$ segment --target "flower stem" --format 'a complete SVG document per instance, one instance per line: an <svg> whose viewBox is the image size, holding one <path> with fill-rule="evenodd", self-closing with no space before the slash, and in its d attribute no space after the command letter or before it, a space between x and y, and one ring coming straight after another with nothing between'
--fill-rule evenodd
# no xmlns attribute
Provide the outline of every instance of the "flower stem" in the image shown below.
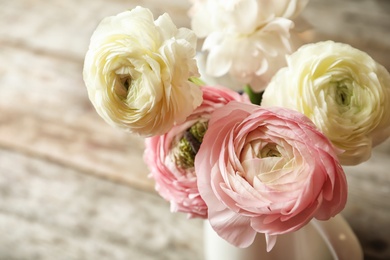
<svg viewBox="0 0 390 260"><path fill-rule="evenodd" d="M197 77L191 77L190 76L189 81L199 86L203 86L207 84L204 82L204 81Z"/></svg>

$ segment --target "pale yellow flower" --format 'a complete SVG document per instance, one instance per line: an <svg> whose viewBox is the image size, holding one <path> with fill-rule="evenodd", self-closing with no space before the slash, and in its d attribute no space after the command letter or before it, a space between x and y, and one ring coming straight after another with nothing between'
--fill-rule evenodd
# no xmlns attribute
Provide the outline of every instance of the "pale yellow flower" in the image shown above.
<svg viewBox="0 0 390 260"><path fill-rule="evenodd" d="M334 145L344 151L339 157L343 165L355 165L368 159L371 154L372 147L380 143L390 136L390 74L384 67L373 60L368 54L349 45L330 41L304 45L298 51L287 58L288 66L278 72L267 87L263 96L262 106L281 106L294 109L308 116L325 135L331 140Z"/></svg>
<svg viewBox="0 0 390 260"><path fill-rule="evenodd" d="M199 87L189 81L191 76L198 76L198 72L195 58L196 50L196 36L191 30L183 28L177 29L170 17L166 13L155 20L150 10L137 6L135 9L105 18L98 26L92 35L90 45L85 60L83 74L89 97L97 112L107 123L144 136L158 135L167 132L174 124L183 122L202 101L202 93Z"/></svg>

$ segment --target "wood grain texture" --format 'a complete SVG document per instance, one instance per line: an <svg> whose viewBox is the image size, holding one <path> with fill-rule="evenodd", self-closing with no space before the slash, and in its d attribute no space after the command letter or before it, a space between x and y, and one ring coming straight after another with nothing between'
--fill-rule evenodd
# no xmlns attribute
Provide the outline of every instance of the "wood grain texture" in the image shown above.
<svg viewBox="0 0 390 260"><path fill-rule="evenodd" d="M201 239L202 233L202 223L198 220L189 221L184 215L170 213L167 203L154 194L129 188L126 186L109 182L89 176L63 166L5 150L0 150L0 193L1 197L0 210L0 259L45 259L49 260L90 259L201 259L202 247Z"/></svg>
<svg viewBox="0 0 390 260"><path fill-rule="evenodd" d="M7 46L3 46L0 51L1 55L7 60L7 64L0 64L0 71L4 72L5 76L0 78L1 95L0 100L0 109L5 112L0 114L0 146L6 147L37 156L77 169L114 180L120 179L125 182L130 182L140 187L149 189L153 186L147 176L148 172L142 160L143 140L108 126L103 120L99 118L89 102L80 74L82 68L80 64L47 55L42 55ZM32 68L31 64L40 70Z"/></svg>
<svg viewBox="0 0 390 260"><path fill-rule="evenodd" d="M63 0L0 0L0 235L0 260L61 259L202 259L202 226L199 220L187 220L183 214L170 214L168 204L155 194L153 182L147 177L148 171L142 159L143 140L108 126L96 113L89 101L81 74L84 56L89 44L91 34L101 19L138 5L150 8L156 16L168 11L178 26L189 27L190 22L186 14L190 5L188 1L178 0ZM390 259L390 140L375 149L373 157L367 162L355 167L346 167L349 185L349 201L343 213L358 236L364 248L366 259ZM326 0L311 0L304 14L316 29L314 40L334 40L348 43L367 52L390 70L390 2L385 0L350 0L346 1Z"/></svg>

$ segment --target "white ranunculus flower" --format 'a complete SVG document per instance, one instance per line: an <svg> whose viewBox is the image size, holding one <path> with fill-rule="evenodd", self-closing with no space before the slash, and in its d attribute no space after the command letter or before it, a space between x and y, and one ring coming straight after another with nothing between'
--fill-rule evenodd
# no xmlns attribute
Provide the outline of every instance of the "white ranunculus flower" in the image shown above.
<svg viewBox="0 0 390 260"><path fill-rule="evenodd" d="M199 37L205 37L217 31L222 32L233 32L241 34L250 34L277 18L281 18L292 19L298 16L307 4L309 0L281 0L275 1L253 0L191 0L192 6L189 13L192 19L191 22L192 28Z"/></svg>
<svg viewBox="0 0 390 260"><path fill-rule="evenodd" d="M281 106L296 110L308 116L327 137L331 140L334 145L344 151L339 157L343 165L356 165L370 158L372 147L382 142L390 136L390 74L384 67L376 62L366 53L346 44L327 41L305 45L296 52L287 58L288 66L278 72L267 87L263 96L261 106Z"/></svg>
<svg viewBox="0 0 390 260"><path fill-rule="evenodd" d="M297 32L292 30L294 26L292 19L296 18L307 4L308 0L287 0L273 1L251 0L192 0L193 5L190 11L192 27L198 37L206 37L202 50L208 52L206 67L206 73L214 77L221 77L228 74L240 84L239 88L249 83L253 90L258 92L264 89L266 85L279 68L286 65L285 56L301 45Z"/></svg>
<svg viewBox="0 0 390 260"><path fill-rule="evenodd" d="M94 32L91 38L90 46L85 58L83 74L89 97L92 103L101 117L110 124L144 136L160 135L168 131L174 124L183 122L202 101L202 93L199 87L189 81L189 77L198 76L198 71L195 58L196 52L196 36L191 30L183 28L177 29L169 16L165 14L154 21L153 14L147 9L140 7L103 19Z"/></svg>

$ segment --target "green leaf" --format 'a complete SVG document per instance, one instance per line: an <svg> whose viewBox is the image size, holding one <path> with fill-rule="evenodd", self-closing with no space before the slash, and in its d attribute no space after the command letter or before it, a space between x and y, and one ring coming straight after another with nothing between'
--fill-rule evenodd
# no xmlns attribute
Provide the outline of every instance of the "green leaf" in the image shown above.
<svg viewBox="0 0 390 260"><path fill-rule="evenodd" d="M254 92L250 86L251 85L245 85L244 88L244 92L249 96L251 103L258 105L262 104L261 103L262 98L264 91L258 93Z"/></svg>

